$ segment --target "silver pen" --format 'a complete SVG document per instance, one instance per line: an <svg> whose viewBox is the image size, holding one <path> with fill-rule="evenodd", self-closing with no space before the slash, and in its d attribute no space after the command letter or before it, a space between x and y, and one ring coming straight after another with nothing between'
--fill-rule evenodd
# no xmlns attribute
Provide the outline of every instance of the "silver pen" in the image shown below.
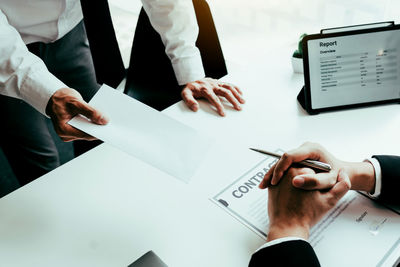
<svg viewBox="0 0 400 267"><path fill-rule="evenodd" d="M308 159L296 163L296 164L300 164L304 166L319 170L328 172L332 169L330 165L326 163L314 160L310 160ZM280 154L263 150L260 149L250 148L251 150L264 154L280 159L283 156Z"/></svg>

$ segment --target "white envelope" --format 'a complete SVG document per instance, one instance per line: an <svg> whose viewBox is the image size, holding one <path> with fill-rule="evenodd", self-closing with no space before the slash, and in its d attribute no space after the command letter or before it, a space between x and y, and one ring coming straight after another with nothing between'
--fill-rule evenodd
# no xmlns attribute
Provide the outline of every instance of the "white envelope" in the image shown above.
<svg viewBox="0 0 400 267"><path fill-rule="evenodd" d="M195 173L202 160L204 159L211 144L211 139L201 134L192 128L179 122L124 94L104 84L89 103L91 105L106 115L110 120L107 125L96 125L83 116L77 116L70 121L69 124L116 147L121 150L183 181L188 182Z"/></svg>

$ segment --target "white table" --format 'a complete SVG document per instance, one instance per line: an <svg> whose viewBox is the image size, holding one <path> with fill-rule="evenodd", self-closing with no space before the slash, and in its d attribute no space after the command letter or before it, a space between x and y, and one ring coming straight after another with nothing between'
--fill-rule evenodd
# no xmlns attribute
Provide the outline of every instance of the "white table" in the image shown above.
<svg viewBox="0 0 400 267"><path fill-rule="evenodd" d="M296 102L296 96L303 83L302 76L292 74L289 61L290 51L286 49L269 56L265 55L240 67L230 63L230 76L226 79L241 85L247 101L242 112L236 112L229 108L225 118L220 118L204 103L196 114L189 111L182 102L166 109L165 113L216 138L216 144L195 177L186 184L106 144L100 146L27 185L0 200L0 266L126 266L149 250L155 251L169 266L180 267L246 266L251 255L264 241L209 200L224 187L251 167L263 157L248 150L249 146L262 146L272 149L278 148L289 149L309 140L320 142L339 157L348 160L361 160L373 154L398 154L400 150L399 134L400 130L400 115L399 104L321 114L317 116L307 116Z"/></svg>

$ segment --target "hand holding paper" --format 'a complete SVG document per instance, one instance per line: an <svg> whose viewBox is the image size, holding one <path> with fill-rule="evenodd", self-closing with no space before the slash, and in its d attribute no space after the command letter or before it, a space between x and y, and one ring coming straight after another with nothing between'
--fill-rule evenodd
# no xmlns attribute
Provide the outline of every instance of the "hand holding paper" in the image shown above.
<svg viewBox="0 0 400 267"><path fill-rule="evenodd" d="M87 140L94 140L97 139L67 124L69 120L78 114L84 115L94 123L102 125L107 123L108 119L99 111L87 104L76 90L69 88L61 88L52 95L46 107L46 112L50 117L56 132L63 141L70 141L82 139Z"/></svg>

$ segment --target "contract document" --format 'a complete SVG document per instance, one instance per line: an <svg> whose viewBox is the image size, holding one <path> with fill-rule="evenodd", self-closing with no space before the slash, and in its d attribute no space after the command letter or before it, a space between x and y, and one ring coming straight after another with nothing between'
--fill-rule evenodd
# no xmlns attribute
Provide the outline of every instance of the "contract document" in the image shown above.
<svg viewBox="0 0 400 267"><path fill-rule="evenodd" d="M399 253L400 239L400 215L393 211L377 203L365 196L355 191L349 191L321 221L311 229L309 240L315 251L322 266L334 267L341 266L393 266L400 255L392 255L392 253ZM216 194L211 200L262 238L266 239L268 231L268 212L267 208L268 190L260 190L258 186L265 174L277 159L268 156L248 171ZM388 264L389 259L393 261Z"/></svg>
<svg viewBox="0 0 400 267"><path fill-rule="evenodd" d="M108 86L103 85L89 103L89 104L97 109L107 116L110 120L107 125L96 125L83 116L77 116L70 121L69 124L105 142L110 144L127 153L183 181L188 182L204 159L211 144L211 139L186 125L173 119L130 97Z"/></svg>

